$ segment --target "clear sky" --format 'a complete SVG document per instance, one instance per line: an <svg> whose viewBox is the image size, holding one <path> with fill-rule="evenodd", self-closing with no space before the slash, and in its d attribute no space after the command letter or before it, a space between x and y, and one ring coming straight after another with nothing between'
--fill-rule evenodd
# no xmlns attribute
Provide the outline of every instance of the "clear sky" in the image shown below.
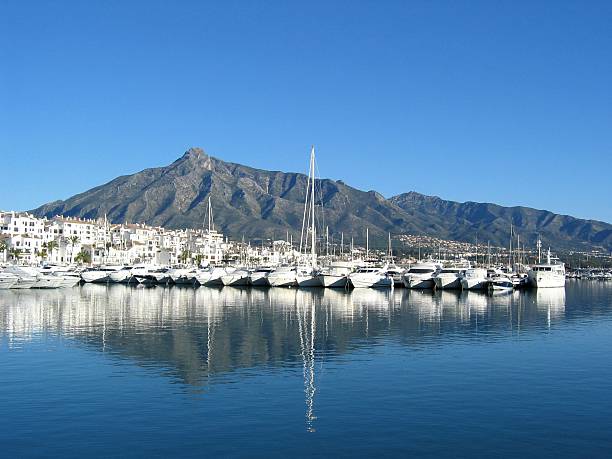
<svg viewBox="0 0 612 459"><path fill-rule="evenodd" d="M65 198L121 175L172 162L191 146L199 146L218 158L267 169L307 172L309 145L317 146L320 174L366 190L374 189L388 196L412 190L453 200L494 202L506 205L525 205L612 223L612 1L513 1L241 1L39 1L0 1L0 153L2 172L0 209L29 209L52 200Z"/></svg>

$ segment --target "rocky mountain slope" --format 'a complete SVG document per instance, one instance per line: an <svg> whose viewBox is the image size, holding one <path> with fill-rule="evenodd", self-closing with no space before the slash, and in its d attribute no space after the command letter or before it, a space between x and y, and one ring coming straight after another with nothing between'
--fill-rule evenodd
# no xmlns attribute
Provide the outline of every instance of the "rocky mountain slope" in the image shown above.
<svg viewBox="0 0 612 459"><path fill-rule="evenodd" d="M208 155L198 148L192 148L170 165L119 177L107 183L65 200L48 203L32 211L35 215L51 217L58 214L91 218L106 216L113 222L141 222L173 228L202 227L206 221L208 197L211 196L215 226L233 238L248 237L284 238L288 230L299 237L307 179L304 174L262 170L223 161ZM559 249L602 247L612 249L612 225L603 222L579 219L524 207L504 207L492 204L470 202L459 203L411 192L386 199L377 192L354 189L341 181L323 179L318 181L323 209L319 223L321 228L328 226L331 234L344 232L346 237L354 236L356 241L363 240L367 226L373 239L383 239L388 232L430 235L435 237L473 242L477 233L479 240L499 245L507 245L511 221L525 243L533 244L539 232L544 243Z"/></svg>

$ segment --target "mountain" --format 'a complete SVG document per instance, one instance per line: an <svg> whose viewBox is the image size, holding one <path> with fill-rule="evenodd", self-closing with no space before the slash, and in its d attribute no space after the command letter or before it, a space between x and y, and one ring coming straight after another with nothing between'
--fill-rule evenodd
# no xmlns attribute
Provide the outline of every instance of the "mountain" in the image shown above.
<svg viewBox="0 0 612 459"><path fill-rule="evenodd" d="M112 222L139 222L171 228L202 227L207 218L207 197L211 197L215 226L233 238L248 237L284 238L288 230L299 238L308 178L305 174L262 170L223 161L208 155L200 148L193 148L168 166L148 169L121 177L65 200L48 203L32 211L35 215L51 217L57 215L97 218L107 215ZM330 232L337 235L343 231L346 237L354 236L356 241L363 241L366 226L373 240L383 240L387 233L427 235L447 239L473 242L477 234L480 241L488 241L497 245L508 245L510 221L526 243L533 244L539 232L545 244L560 249L587 249L595 247L612 248L612 225L603 222L579 219L524 207L504 207L493 204L469 202L460 203L411 192L387 199L375 191L362 191L335 180L320 179L317 185L320 189L323 208L320 227L329 226Z"/></svg>

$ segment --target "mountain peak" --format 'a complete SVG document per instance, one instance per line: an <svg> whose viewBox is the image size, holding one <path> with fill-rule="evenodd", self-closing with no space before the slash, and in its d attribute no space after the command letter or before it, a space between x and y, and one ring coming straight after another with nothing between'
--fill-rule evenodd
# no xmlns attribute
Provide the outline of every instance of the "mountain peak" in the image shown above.
<svg viewBox="0 0 612 459"><path fill-rule="evenodd" d="M208 158L208 156L202 148L198 147L191 147L185 152L181 158L182 159L186 160L195 159Z"/></svg>

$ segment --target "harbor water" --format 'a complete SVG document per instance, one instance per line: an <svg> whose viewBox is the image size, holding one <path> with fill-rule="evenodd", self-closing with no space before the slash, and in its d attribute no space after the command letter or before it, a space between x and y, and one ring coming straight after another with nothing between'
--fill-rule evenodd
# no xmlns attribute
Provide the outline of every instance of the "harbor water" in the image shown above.
<svg viewBox="0 0 612 459"><path fill-rule="evenodd" d="M350 456L491 457L611 457L612 448L612 282L568 281L565 289L540 289L490 295L470 292L359 289L354 291L236 288L140 288L118 285L86 285L69 289L0 291L0 448L2 457L194 457L237 456L261 457Z"/></svg>

